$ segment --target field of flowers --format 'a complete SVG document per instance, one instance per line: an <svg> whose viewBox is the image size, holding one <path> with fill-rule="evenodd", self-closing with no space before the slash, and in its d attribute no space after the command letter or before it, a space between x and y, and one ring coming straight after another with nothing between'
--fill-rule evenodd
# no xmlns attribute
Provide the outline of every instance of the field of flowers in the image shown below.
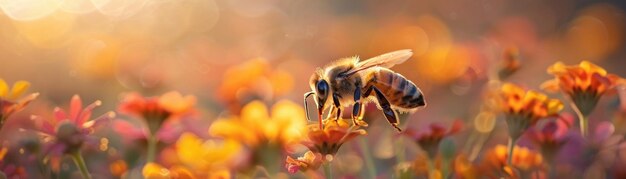
<svg viewBox="0 0 626 179"><path fill-rule="evenodd" d="M171 178L175 179L276 178L468 178L626 178L626 9L624 1L460 0L325 0L321 1L265 0L0 0L0 179L37 178ZM316 70L338 59L357 56L362 60L400 49L411 49L411 58L390 68L419 86L427 105L414 112L398 113L400 132L389 123L375 100L366 101L361 118L353 118L353 108L349 105L339 117L324 112L320 126L316 105L318 98L303 101L303 94L312 91L310 81ZM400 100L387 95L389 101Z"/></svg>

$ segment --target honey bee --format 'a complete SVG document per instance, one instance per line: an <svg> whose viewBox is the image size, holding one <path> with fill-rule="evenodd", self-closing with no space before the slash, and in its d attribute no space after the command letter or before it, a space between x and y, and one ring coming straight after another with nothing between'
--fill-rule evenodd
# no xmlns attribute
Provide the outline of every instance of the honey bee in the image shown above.
<svg viewBox="0 0 626 179"><path fill-rule="evenodd" d="M322 119L323 111L329 106L329 116L335 115L339 119L343 108L352 106L352 120L355 125L363 125L361 121L364 107L367 102L375 102L382 111L390 124L399 131L402 130L397 126L399 123L397 112L410 112L420 108L426 106L423 94L419 88L413 83L400 74L388 69L393 66L402 63L410 58L413 54L411 50L399 50L378 56L362 61L361 62L357 56L340 59L322 68L318 68L311 77L309 83L312 90L304 94L304 103L307 114L307 119L310 120L308 113L308 106L306 101L309 96L314 95L314 99L318 110L318 117L320 128L323 128Z"/></svg>

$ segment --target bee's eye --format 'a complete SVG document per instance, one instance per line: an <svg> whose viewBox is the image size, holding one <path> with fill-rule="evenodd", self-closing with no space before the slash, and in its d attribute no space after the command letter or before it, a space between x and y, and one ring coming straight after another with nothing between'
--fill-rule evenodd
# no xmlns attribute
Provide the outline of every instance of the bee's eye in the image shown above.
<svg viewBox="0 0 626 179"><path fill-rule="evenodd" d="M318 95L323 96L327 96L327 95L329 88L328 83L324 80L322 80L318 82L316 86L318 94Z"/></svg>

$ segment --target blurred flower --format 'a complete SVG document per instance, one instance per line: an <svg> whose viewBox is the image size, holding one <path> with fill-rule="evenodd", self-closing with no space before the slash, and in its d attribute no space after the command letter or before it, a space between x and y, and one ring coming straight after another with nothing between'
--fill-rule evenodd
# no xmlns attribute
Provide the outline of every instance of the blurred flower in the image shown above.
<svg viewBox="0 0 626 179"><path fill-rule="evenodd" d="M619 76L607 73L603 68L587 61L583 61L576 66L566 66L562 63L558 62L548 68L548 73L553 74L556 78L542 83L542 88L551 91L556 91L560 90L569 96L577 109L585 116L588 116L594 108L600 97L608 91L613 89L621 79Z"/></svg>
<svg viewBox="0 0 626 179"><path fill-rule="evenodd" d="M287 156L285 166L288 171L288 172L293 174L297 172L298 171L302 171L304 172L310 170L317 170L321 165L325 159L323 159L322 155L319 153L315 153L311 151L307 151L302 157L297 157L299 158L295 159L289 156Z"/></svg>
<svg viewBox="0 0 626 179"><path fill-rule="evenodd" d="M493 172L502 173L511 176L516 176L515 169L520 170L520 172L529 172L536 169L542 167L543 159L537 152L532 151L527 148L523 147L515 146L513 150L512 162L511 165L507 165L507 159L509 155L507 151L507 147L503 145L498 145L493 148L485 152L483 163L483 167L489 172ZM494 177L500 177L499 175Z"/></svg>
<svg viewBox="0 0 626 179"><path fill-rule="evenodd" d="M137 93L130 93L125 95L124 98L120 104L119 109L120 113L140 117L146 121L151 134L155 134L159 129L165 120L172 118L173 119L192 112L196 102L196 97L192 95L183 96L183 95L176 91L172 91L157 97L144 97Z"/></svg>
<svg viewBox="0 0 626 179"><path fill-rule="evenodd" d="M530 127L536 124L538 120L551 116L555 116L563 108L563 104L558 100L549 98L544 94L530 90L526 91L520 87L510 83L506 83L502 85L500 92L500 101L501 109L505 115L506 122L508 127L509 137L509 151L513 153L513 147L521 135ZM512 161L509 158L509 163Z"/></svg>
<svg viewBox="0 0 626 179"><path fill-rule="evenodd" d="M280 101L273 105L270 114L265 104L259 101L254 101L248 104L243 107L239 116L233 116L219 119L212 124L209 128L210 135L238 141L251 149L251 167L260 164L266 168L270 172L278 171L280 167L279 163L275 161L277 157L281 159L285 151L290 149L304 138L306 133L306 121L303 108L298 104L285 100Z"/></svg>
<svg viewBox="0 0 626 179"><path fill-rule="evenodd" d="M116 177L120 177L125 174L128 170L128 166L126 162L123 160L116 160L109 165L109 171L110 171L112 176Z"/></svg>
<svg viewBox="0 0 626 179"><path fill-rule="evenodd" d="M355 138L356 137L368 134L365 130L356 128L359 126L353 126L348 123L346 119L341 119L337 120L331 119L325 119L323 126L324 126L322 131L319 127L319 125L313 124L309 126L308 138L302 143L309 148L312 152L319 153L328 158L328 155L332 156L336 154L340 147L346 142Z"/></svg>
<svg viewBox="0 0 626 179"><path fill-rule="evenodd" d="M170 178L177 179L191 179L195 178L189 169L186 168L181 166L175 166L168 168L166 168L156 163L148 163L143 167L142 172L143 176L147 179L172 179Z"/></svg>
<svg viewBox="0 0 626 179"><path fill-rule="evenodd" d="M264 100L266 101L283 95L290 91L293 87L293 77L287 72L273 68L269 62L261 58L255 58L233 67L229 68L224 75L222 82L218 90L218 96L227 103L232 113L233 112L239 112L243 103L244 104L253 100Z"/></svg>
<svg viewBox="0 0 626 179"><path fill-rule="evenodd" d="M439 149L439 144L442 140L444 138L454 134L460 131L463 125L461 121L455 120L452 125L447 131L443 125L439 123L434 123L430 124L428 128L421 130L417 131L413 129L409 129L403 134L409 137L417 143L427 154L430 159L434 159L436 156Z"/></svg>
<svg viewBox="0 0 626 179"><path fill-rule="evenodd" d="M33 116L34 120L40 124L39 130L44 136L44 142L48 143L46 150L49 154L59 156L63 154L69 154L78 152L85 142L92 142L96 143L100 139L90 135L95 132L95 130L115 117L115 112L109 112L101 116L91 120L92 110L96 107L101 105L101 101L96 101L92 104L88 105L83 108L81 99L78 95L74 95L71 100L69 113L57 106L54 110L54 118L50 119L44 119L37 116Z"/></svg>
<svg viewBox="0 0 626 179"><path fill-rule="evenodd" d="M187 115L193 112L196 101L196 97L192 95L183 96L183 95L176 91L172 91L157 97L144 97L137 93L130 93L126 95L119 106L119 111L124 114L136 116L144 119L149 130L149 134L147 137L148 144L147 161L150 162L154 161L157 154L158 147L157 147L159 139L157 135L165 121L179 119L182 115Z"/></svg>
<svg viewBox="0 0 626 179"><path fill-rule="evenodd" d="M303 109L299 104L284 100L278 102L272 106L271 113L271 117L266 105L259 101L254 101L248 104L243 107L239 116L235 116L219 119L212 124L209 129L210 135L230 139L234 139L241 142L246 145L253 148L269 143L280 146L286 149L291 146L300 142L306 132L306 122Z"/></svg>
<svg viewBox="0 0 626 179"><path fill-rule="evenodd" d="M25 92L29 87L30 83L26 81L19 81L14 83L13 87L9 88L8 84L2 79L0 79L0 129L2 125L3 126L7 118L13 113L21 110L38 96L38 93L32 93L23 97L22 97Z"/></svg>
<svg viewBox="0 0 626 179"><path fill-rule="evenodd" d="M49 160L52 162L60 162L59 158L66 154L72 157L84 178L91 178L80 151L84 144L98 145L98 138L91 136L95 131L96 129L115 117L115 112L109 112L90 121L92 110L96 107L101 105L101 101L97 101L83 108L82 101L78 95L74 95L71 100L69 113L57 107L54 110L54 118L50 119L42 119L35 116L34 120L41 123L39 129L44 137L44 141L47 145L44 147L45 154L52 158L57 158L57 160L53 159ZM51 164L55 165L59 164Z"/></svg>
<svg viewBox="0 0 626 179"><path fill-rule="evenodd" d="M225 178L230 178L229 175L223 175L230 173L228 169L232 167L234 162L237 157L241 157L242 147L238 142L231 139L227 139L223 141L210 140L204 141L193 134L189 133L184 133L180 138L176 144L176 148L177 155L181 163L192 171L193 174L199 178L220 178L218 176Z"/></svg>
<svg viewBox="0 0 626 179"><path fill-rule="evenodd" d="M541 127L537 126L529 133L530 138L539 148L543 157L549 162L553 162L556 155L565 143L567 142L568 138L567 136L568 130L572 123L572 118L562 117L557 120L553 120L549 121Z"/></svg>
<svg viewBox="0 0 626 179"><path fill-rule="evenodd" d="M504 79L508 77L517 71L518 71L521 65L520 61L520 57L519 50L516 48L509 48L504 51L502 59L501 66L499 69L498 73L499 79Z"/></svg>
<svg viewBox="0 0 626 179"><path fill-rule="evenodd" d="M460 154L455 158L454 165L453 170L454 168L454 173L461 178L472 179L477 178L478 173L477 168L468 158L465 154Z"/></svg>
<svg viewBox="0 0 626 179"><path fill-rule="evenodd" d="M0 178L11 178L9 179L18 178L28 178L27 172L25 168L20 166L16 166L15 164L10 164L5 162L5 156L6 156L8 152L8 148L3 146L0 150Z"/></svg>
<svg viewBox="0 0 626 179"><path fill-rule="evenodd" d="M510 150L514 150L512 148L523 133L530 127L536 124L538 120L551 116L555 116L563 108L563 104L558 100L549 98L545 95L531 90L526 91L520 87L510 83L504 83L501 88L501 101L500 99L501 109L505 115L507 125L510 139L509 144Z"/></svg>
<svg viewBox="0 0 626 179"><path fill-rule="evenodd" d="M587 116L592 112L601 96L607 92L614 89L618 83L623 83L623 79L613 74L609 74L602 68L588 61L583 61L576 66L566 66L562 63L558 62L548 68L548 73L553 74L556 78L542 83L542 88L551 91L556 91L560 90L566 94L571 101L572 106L579 116L580 125L583 136L587 136L588 126Z"/></svg>

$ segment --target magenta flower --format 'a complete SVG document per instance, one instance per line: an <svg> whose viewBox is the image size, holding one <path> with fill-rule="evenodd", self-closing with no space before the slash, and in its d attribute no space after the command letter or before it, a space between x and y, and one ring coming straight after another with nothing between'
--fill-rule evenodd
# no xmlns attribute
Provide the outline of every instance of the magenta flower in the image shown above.
<svg viewBox="0 0 626 179"><path fill-rule="evenodd" d="M544 158L550 162L553 162L555 156L561 149L564 144L569 140L568 131L573 123L573 116L566 114L561 116L557 120L553 120L548 122L541 126L535 126L533 131L532 129L528 134L529 138L536 144L541 151Z"/></svg>

